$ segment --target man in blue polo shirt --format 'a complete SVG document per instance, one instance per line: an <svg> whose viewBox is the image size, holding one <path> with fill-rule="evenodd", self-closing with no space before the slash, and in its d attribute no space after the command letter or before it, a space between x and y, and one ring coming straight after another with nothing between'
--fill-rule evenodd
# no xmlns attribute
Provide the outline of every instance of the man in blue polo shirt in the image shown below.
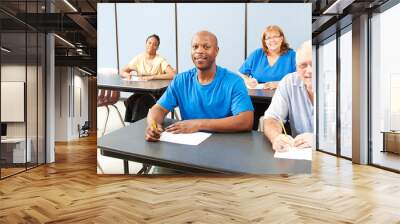
<svg viewBox="0 0 400 224"><path fill-rule="evenodd" d="M242 79L231 71L216 65L215 60L219 50L216 36L208 31L200 31L193 36L191 50L192 60L196 68L187 71L176 75L164 94L158 101L149 111L147 118L148 125L146 129L145 139L148 141L158 141L161 133L164 130L161 125L167 113L178 106L181 112L182 120L171 125L165 128L165 131L176 133L190 133L200 131L223 132L235 132L251 130L253 122L253 107L245 85ZM156 122L158 129L154 128L154 122Z"/></svg>

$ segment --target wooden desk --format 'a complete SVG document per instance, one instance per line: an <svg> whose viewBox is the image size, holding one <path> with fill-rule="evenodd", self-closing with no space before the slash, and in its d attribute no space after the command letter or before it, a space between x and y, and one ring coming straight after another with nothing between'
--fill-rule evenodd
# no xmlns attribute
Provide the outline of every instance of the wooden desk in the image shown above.
<svg viewBox="0 0 400 224"><path fill-rule="evenodd" d="M144 119L125 127L117 130L98 139L97 144L101 151L101 155L122 159L182 170L186 172L203 173L222 173L269 174L286 174L307 173L311 173L311 161L302 160L276 159L270 143L261 132L256 131L237 133L215 133L199 145L195 146L183 145L165 142L148 142L144 140L144 132L146 125L146 120ZM168 121L166 125L172 121Z"/></svg>
<svg viewBox="0 0 400 224"><path fill-rule="evenodd" d="M383 131L380 133L383 133L383 151L381 152L390 152L400 154L400 131Z"/></svg>
<svg viewBox="0 0 400 224"><path fill-rule="evenodd" d="M32 142L30 138L24 139L26 138L7 138L5 139L1 139L1 159L4 160L4 163L9 164L23 164L26 162L30 162L31 160L31 150ZM26 145L27 147L24 146ZM26 152L25 150L26 147Z"/></svg>

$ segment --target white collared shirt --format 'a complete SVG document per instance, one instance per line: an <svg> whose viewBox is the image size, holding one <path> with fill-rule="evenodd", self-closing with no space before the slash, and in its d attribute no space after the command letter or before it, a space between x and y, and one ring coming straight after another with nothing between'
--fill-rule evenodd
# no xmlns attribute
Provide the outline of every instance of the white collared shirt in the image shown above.
<svg viewBox="0 0 400 224"><path fill-rule="evenodd" d="M265 110L264 119L269 118L273 118L277 120L281 120L285 122L289 119L292 135L294 137L300 134L308 132L313 133L313 105L308 96L306 88L303 82L297 72L286 75L279 83L279 85L273 97L270 105L266 111Z"/></svg>

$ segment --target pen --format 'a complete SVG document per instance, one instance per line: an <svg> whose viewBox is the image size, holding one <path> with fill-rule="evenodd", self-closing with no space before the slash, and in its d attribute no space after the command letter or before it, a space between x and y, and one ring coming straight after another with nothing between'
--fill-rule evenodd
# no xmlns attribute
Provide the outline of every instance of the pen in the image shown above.
<svg viewBox="0 0 400 224"><path fill-rule="evenodd" d="M158 129L157 124L155 120L152 120L152 127L153 131L156 131Z"/></svg>
<svg viewBox="0 0 400 224"><path fill-rule="evenodd" d="M287 133L283 123L281 119L279 118L280 123L283 129L283 130L286 137Z"/></svg>

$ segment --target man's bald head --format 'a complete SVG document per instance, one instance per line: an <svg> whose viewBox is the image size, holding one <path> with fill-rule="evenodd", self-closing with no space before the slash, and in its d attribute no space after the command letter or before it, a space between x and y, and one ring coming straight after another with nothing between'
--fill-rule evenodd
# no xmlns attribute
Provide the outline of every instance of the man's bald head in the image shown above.
<svg viewBox="0 0 400 224"><path fill-rule="evenodd" d="M215 63L216 56L217 56L219 51L217 38L214 34L208 31L199 31L193 36L191 44L192 45L191 49L192 59L197 69L201 71L206 71L211 69L215 69L216 64Z"/></svg>
<svg viewBox="0 0 400 224"><path fill-rule="evenodd" d="M214 43L217 48L218 46L218 41L216 35L211 32L205 30L201 30L203 31L200 31L196 33L195 34L192 39L192 43L193 41L196 37L206 37L210 38L210 40Z"/></svg>

